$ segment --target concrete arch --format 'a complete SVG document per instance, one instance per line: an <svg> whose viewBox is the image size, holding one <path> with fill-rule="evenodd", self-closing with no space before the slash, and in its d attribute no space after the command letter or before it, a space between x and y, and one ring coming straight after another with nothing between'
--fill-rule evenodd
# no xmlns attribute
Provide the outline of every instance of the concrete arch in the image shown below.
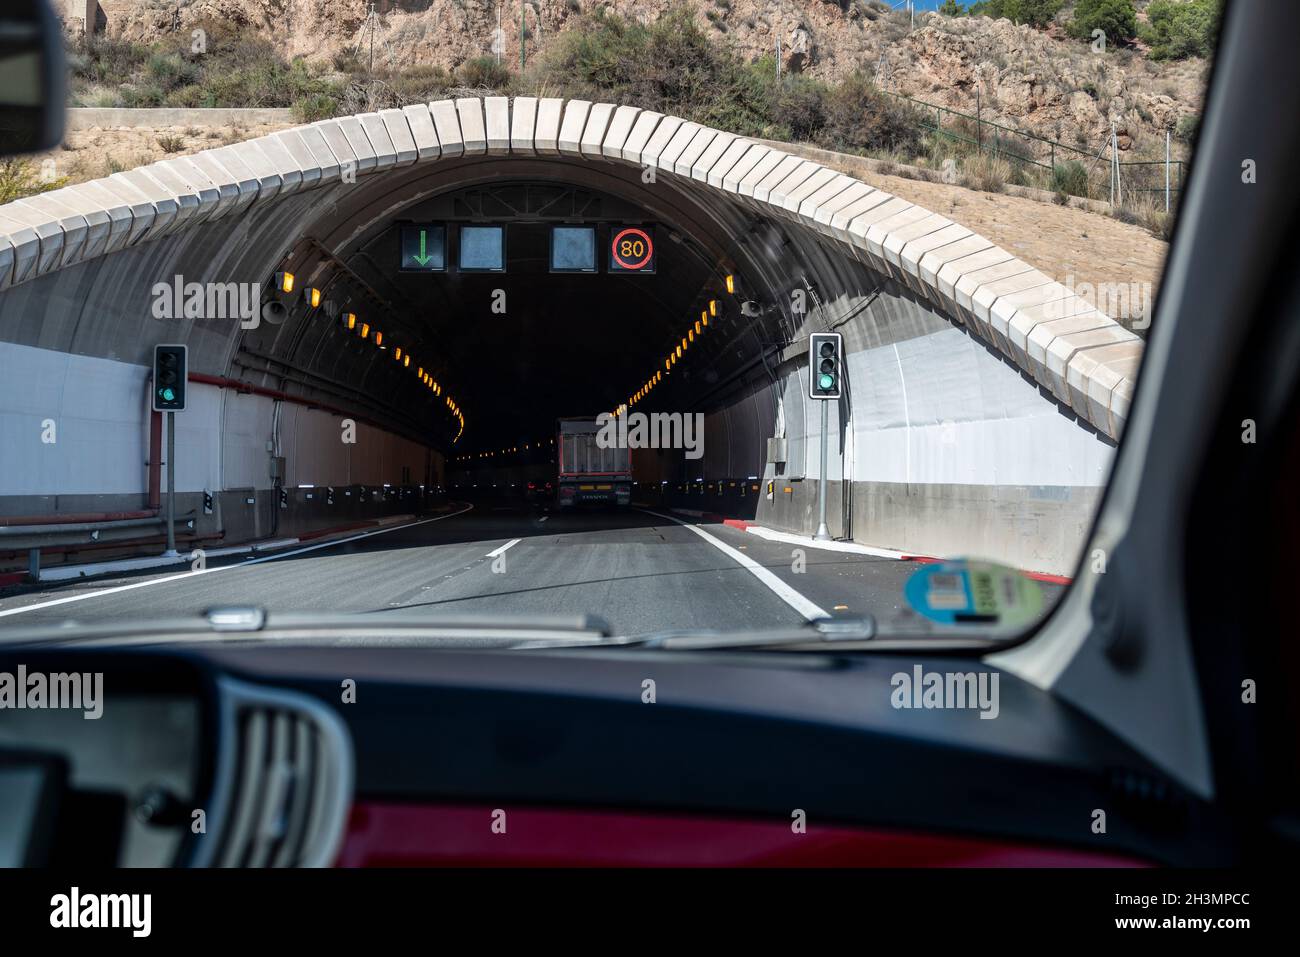
<svg viewBox="0 0 1300 957"><path fill-rule="evenodd" d="M450 100L324 121L187 157L176 158L0 207L0 290L143 243L172 237L277 204L291 209L271 230L290 231L303 215L303 206L289 200L318 193L354 173L359 182L377 174L474 157L559 157L578 162L603 162L668 173L692 184L702 204L738 205L827 239L838 253L898 282L985 341L1100 433L1117 438L1126 418L1142 342L1059 283L956 222L828 168L738 136L630 106L524 97Z"/></svg>

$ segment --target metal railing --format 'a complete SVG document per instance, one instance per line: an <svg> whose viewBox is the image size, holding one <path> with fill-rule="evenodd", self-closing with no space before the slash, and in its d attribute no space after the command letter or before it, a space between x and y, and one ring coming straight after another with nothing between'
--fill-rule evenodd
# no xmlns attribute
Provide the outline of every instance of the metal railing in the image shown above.
<svg viewBox="0 0 1300 957"><path fill-rule="evenodd" d="M0 552L28 552L28 576L31 581L39 581L42 549L60 546L126 544L161 535L165 529L165 520L158 516L109 520L61 521L55 516L50 516L50 521L37 525L26 521L19 524L0 525ZM177 519L177 525L186 532L193 533L194 520L191 516Z"/></svg>
<svg viewBox="0 0 1300 957"><path fill-rule="evenodd" d="M1107 196L1114 202L1114 170L1118 167L1121 193L1167 193L1166 209L1181 190L1185 174L1185 162L1181 160L1114 160L1113 138L1109 133L1099 151L1081 148L1013 128L982 117L918 99L878 86L879 91L911 105L925 119L933 118L933 123L922 121L922 127L931 132L1015 164L1046 170L1049 176L1047 188L1055 189L1068 185L1066 192L1076 191L1080 185L1065 183L1074 172L1063 163L1078 162L1083 168L1083 194L1088 198ZM1108 152L1112 153L1109 162L1101 162Z"/></svg>

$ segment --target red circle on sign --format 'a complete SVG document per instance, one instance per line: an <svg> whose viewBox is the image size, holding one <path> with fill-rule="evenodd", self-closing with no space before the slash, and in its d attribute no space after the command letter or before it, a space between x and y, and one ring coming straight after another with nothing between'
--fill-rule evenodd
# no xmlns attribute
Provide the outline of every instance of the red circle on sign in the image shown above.
<svg viewBox="0 0 1300 957"><path fill-rule="evenodd" d="M630 270L638 270L646 265L653 255L653 244L648 234L642 229L630 227L620 231L614 236L611 246L611 256L624 268ZM638 237L644 240L646 249L645 256L636 262L629 262L619 255L618 250L619 242L628 235Z"/></svg>

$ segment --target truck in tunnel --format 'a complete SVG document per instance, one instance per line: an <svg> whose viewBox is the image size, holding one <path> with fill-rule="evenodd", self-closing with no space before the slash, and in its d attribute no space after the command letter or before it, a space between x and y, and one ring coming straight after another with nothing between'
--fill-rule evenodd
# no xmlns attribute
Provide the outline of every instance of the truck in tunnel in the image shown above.
<svg viewBox="0 0 1300 957"><path fill-rule="evenodd" d="M624 509L630 505L633 481L630 451L628 447L607 446L599 440L601 428L596 418L563 418L558 421L556 441L558 452L557 500L560 508L570 508L581 506L610 506Z"/></svg>

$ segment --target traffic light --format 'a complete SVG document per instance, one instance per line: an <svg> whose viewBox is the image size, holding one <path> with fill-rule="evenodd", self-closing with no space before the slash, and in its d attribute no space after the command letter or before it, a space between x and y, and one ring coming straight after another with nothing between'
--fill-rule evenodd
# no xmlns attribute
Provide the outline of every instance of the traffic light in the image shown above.
<svg viewBox="0 0 1300 957"><path fill-rule="evenodd" d="M841 395L842 361L842 336L838 333L813 333L810 337L809 368L810 382L810 397L814 399L838 399Z"/></svg>
<svg viewBox="0 0 1300 957"><path fill-rule="evenodd" d="M156 345L154 350L153 369L153 399L152 408L156 411L183 411L186 407L187 361L187 345Z"/></svg>

